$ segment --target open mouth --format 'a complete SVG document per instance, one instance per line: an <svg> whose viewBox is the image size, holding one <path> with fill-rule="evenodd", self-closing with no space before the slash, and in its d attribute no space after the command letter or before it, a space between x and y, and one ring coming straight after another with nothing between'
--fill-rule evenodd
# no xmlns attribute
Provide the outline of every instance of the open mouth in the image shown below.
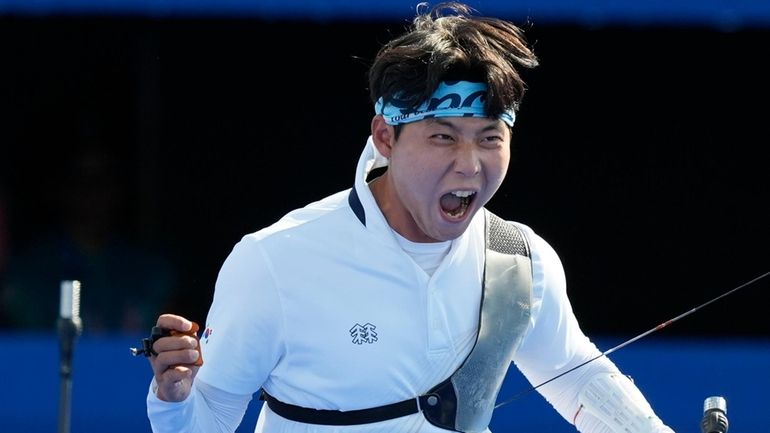
<svg viewBox="0 0 770 433"><path fill-rule="evenodd" d="M472 191L457 190L443 195L440 200L441 210L448 216L454 219L459 219L463 217L471 204L476 193Z"/></svg>

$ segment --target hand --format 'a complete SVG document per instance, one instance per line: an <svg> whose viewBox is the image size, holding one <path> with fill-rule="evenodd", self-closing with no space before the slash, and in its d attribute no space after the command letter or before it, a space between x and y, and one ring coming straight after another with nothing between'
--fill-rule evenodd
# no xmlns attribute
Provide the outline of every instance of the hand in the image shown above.
<svg viewBox="0 0 770 433"><path fill-rule="evenodd" d="M158 398L165 401L175 402L184 400L190 395L192 384L199 367L193 364L197 361L200 355L197 349L198 343L197 339L191 336L178 334L158 339L153 346L153 350L159 355L148 358L151 364L158 387L156 393ZM157 319L157 326L170 330L184 333L190 331L193 325L191 321L177 315L163 314Z"/></svg>

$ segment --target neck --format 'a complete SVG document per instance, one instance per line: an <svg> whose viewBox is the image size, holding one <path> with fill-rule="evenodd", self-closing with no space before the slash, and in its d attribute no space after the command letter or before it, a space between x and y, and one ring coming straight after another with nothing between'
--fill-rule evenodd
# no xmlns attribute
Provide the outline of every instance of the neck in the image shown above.
<svg viewBox="0 0 770 433"><path fill-rule="evenodd" d="M390 180L388 171L376 178L369 183L369 187L376 202L380 210L391 228L401 236L413 242L418 242L422 243L435 242L435 240L425 235L417 225L409 212L403 206L398 199L394 188Z"/></svg>

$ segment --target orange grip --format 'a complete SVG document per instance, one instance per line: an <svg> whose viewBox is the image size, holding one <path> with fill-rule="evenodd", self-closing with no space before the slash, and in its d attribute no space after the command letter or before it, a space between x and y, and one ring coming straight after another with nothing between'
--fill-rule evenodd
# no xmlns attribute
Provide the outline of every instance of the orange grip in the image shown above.
<svg viewBox="0 0 770 433"><path fill-rule="evenodd" d="M196 347L199 355L197 360L192 365L199 366L203 365L203 359L201 350L200 339L198 335L199 327L198 323L192 322L192 326L190 330L186 332L179 331L175 330L170 330L170 335L174 336L177 335L187 335L195 338L198 343Z"/></svg>

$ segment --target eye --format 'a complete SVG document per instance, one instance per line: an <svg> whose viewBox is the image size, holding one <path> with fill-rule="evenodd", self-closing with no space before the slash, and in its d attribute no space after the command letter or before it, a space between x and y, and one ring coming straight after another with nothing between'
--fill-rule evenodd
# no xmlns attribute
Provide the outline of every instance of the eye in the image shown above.
<svg viewBox="0 0 770 433"><path fill-rule="evenodd" d="M430 136L430 140L440 144L446 144L454 142L454 139L450 134L437 133Z"/></svg>
<svg viewBox="0 0 770 433"><path fill-rule="evenodd" d="M495 149L500 147L504 144L504 140L502 136L497 135L485 136L480 142L480 145L485 148Z"/></svg>

